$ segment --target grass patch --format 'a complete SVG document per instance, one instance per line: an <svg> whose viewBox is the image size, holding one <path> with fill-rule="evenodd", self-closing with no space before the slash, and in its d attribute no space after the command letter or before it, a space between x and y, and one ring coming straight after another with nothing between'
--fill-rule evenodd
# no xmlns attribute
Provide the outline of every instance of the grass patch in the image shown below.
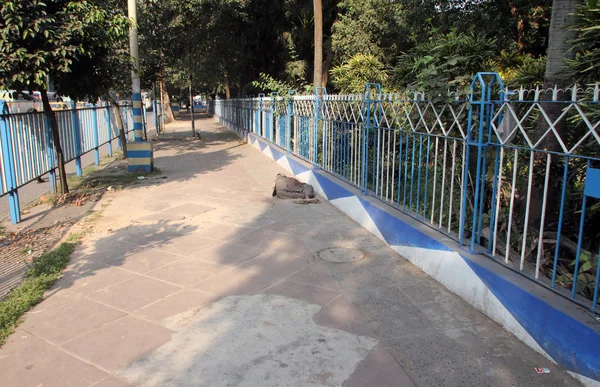
<svg viewBox="0 0 600 387"><path fill-rule="evenodd" d="M6 235L6 230L4 226L0 225L0 238L4 238Z"/></svg>
<svg viewBox="0 0 600 387"><path fill-rule="evenodd" d="M0 303L0 346L2 346L6 340L22 320L23 314L41 301L46 290L52 286L68 263L77 243L78 243L82 236L78 234L72 234L65 240L68 240L51 251L41 256L33 262L26 274L25 279L4 298Z"/></svg>

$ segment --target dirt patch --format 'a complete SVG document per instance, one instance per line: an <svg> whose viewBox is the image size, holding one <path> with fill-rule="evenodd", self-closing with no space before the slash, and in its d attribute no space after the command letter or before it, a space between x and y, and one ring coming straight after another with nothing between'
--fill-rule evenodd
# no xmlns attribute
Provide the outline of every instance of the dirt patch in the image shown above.
<svg viewBox="0 0 600 387"><path fill-rule="evenodd" d="M74 222L61 222L51 226L25 230L12 233L6 233L0 240L0 299L4 298L10 289L18 284L21 280L29 264L35 259L52 249L72 226Z"/></svg>

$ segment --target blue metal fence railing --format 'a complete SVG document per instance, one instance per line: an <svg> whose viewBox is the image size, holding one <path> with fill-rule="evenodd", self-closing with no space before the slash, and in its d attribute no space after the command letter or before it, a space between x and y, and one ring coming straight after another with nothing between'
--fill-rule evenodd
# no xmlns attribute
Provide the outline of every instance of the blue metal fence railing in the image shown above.
<svg viewBox="0 0 600 387"><path fill-rule="evenodd" d="M12 222L16 223L20 221L20 210L18 200L18 189L24 185L49 172L51 188L54 189L54 169L58 166L52 143L52 134L44 112L35 112L10 114L4 101L0 101L0 178L0 197L8 194ZM114 110L108 105L98 107L55 111L61 143L66 163L76 159L78 175L82 173L80 156L93 150L96 152L96 163L99 162L98 148L118 138L118 127ZM131 124L131 106L125 105L120 108L126 132L130 132Z"/></svg>
<svg viewBox="0 0 600 387"><path fill-rule="evenodd" d="M223 124L242 135L251 132L339 178L452 238L471 253L484 255L596 313L600 278L599 258L600 244L600 184L591 177L600 173L600 88L540 89L507 89L496 73L479 73L472 82L470 95L463 99L451 98L443 102L428 99L424 93L385 94L378 85L366 85L363 95L329 95L325 94L276 96L211 102L210 110Z"/></svg>

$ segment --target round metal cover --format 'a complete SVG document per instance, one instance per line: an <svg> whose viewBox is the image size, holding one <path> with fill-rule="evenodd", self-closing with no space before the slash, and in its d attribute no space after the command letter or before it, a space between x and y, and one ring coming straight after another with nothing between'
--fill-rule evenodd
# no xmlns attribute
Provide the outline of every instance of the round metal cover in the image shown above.
<svg viewBox="0 0 600 387"><path fill-rule="evenodd" d="M329 262L338 263L350 263L359 261L364 258L365 253L358 249L350 248L330 248L323 250L318 254L321 259Z"/></svg>

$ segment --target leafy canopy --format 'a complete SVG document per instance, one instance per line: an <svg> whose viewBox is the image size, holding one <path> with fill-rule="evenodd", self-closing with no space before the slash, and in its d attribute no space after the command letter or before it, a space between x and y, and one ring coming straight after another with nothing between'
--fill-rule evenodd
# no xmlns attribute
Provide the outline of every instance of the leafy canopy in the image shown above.
<svg viewBox="0 0 600 387"><path fill-rule="evenodd" d="M6 88L17 87L48 89L48 79L55 81L59 92L86 93L74 85L81 80L71 74L80 62L87 61L91 63L103 60L113 49L115 42L126 36L130 23L129 19L116 8L109 8L111 1L71 0L5 0L0 9L0 54L3 58L0 62L0 87ZM70 76L70 82L65 82L65 76ZM95 75L87 72L88 77Z"/></svg>

